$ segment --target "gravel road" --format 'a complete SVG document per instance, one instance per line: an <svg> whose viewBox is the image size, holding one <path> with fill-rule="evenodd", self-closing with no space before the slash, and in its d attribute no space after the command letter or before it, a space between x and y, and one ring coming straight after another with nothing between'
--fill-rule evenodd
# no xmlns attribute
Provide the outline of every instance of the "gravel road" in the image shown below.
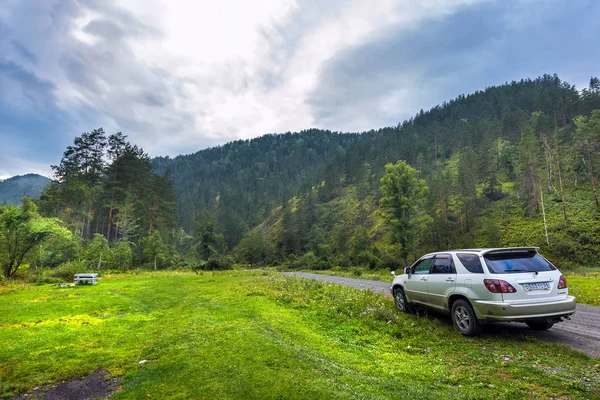
<svg viewBox="0 0 600 400"><path fill-rule="evenodd" d="M520 323L495 323L487 326L483 333L489 335L508 333L513 333L529 335L543 340L561 343L571 348L585 353L591 356L600 358L600 307L578 304L576 312L572 317L571 321L566 321L556 324L549 331L533 331L524 324ZM284 275L288 275L346 285L360 289L368 289L391 297L390 290L391 282L374 281L340 277L298 272L285 272ZM451 323L449 317L447 323Z"/></svg>

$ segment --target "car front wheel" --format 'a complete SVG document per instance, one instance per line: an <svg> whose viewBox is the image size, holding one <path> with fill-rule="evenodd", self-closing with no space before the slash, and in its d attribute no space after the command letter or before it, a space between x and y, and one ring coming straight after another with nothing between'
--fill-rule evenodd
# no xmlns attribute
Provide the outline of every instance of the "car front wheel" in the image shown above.
<svg viewBox="0 0 600 400"><path fill-rule="evenodd" d="M406 296L402 288L399 287L394 289L394 298L396 306L398 310L404 313L410 313L411 311L411 307L408 302L406 298Z"/></svg>
<svg viewBox="0 0 600 400"><path fill-rule="evenodd" d="M466 336L475 336L481 333L481 325L476 317L473 309L469 302L463 299L459 299L453 303L451 313L453 323L457 330Z"/></svg>

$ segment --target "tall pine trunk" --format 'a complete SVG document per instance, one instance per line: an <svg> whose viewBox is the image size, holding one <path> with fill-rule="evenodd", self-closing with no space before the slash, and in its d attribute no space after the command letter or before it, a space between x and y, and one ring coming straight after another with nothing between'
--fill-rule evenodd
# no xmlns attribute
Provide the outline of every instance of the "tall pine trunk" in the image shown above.
<svg viewBox="0 0 600 400"><path fill-rule="evenodd" d="M152 200L151 207L151 211L149 225L149 230L148 232L150 237L152 235L153 227L153 223L154 213L156 202L156 195L154 195Z"/></svg>
<svg viewBox="0 0 600 400"><path fill-rule="evenodd" d="M560 159L557 154L557 170L559 181L559 186L560 190L562 207L564 218L567 221L566 205L563 185L561 172L560 165Z"/></svg>
<svg viewBox="0 0 600 400"><path fill-rule="evenodd" d="M594 173L593 169L592 160L590 156L589 144L586 143L586 149L588 158L589 172L590 172L593 191L594 196L595 204L597 208L600 207L596 188Z"/></svg>
<svg viewBox="0 0 600 400"><path fill-rule="evenodd" d="M112 188L111 193L111 198L109 208L108 222L107 235L107 241L110 242L111 236L112 221L114 202L117 177L117 169L115 164L114 169L114 176Z"/></svg>
<svg viewBox="0 0 600 400"><path fill-rule="evenodd" d="M532 187L533 201L536 214L539 214L539 202L537 194L537 189L535 179L535 175L532 156L530 151L529 156L529 164L528 162L529 171L531 182Z"/></svg>

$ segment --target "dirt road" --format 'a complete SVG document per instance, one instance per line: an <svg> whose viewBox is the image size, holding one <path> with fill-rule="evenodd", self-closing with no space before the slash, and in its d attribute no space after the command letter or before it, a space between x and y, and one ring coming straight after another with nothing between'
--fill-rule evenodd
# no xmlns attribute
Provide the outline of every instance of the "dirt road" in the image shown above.
<svg viewBox="0 0 600 400"><path fill-rule="evenodd" d="M555 325L548 331L533 331L524 324L520 323L504 323L492 324L484 330L484 334L494 335L500 333L517 333L529 335L547 341L558 342L594 357L600 357L600 307L578 304L576 313L572 316L572 320L559 323ZM356 279L299 272L287 272L283 275L290 275L333 283L341 284L361 289L368 289L391 297L390 290L391 282L385 282Z"/></svg>

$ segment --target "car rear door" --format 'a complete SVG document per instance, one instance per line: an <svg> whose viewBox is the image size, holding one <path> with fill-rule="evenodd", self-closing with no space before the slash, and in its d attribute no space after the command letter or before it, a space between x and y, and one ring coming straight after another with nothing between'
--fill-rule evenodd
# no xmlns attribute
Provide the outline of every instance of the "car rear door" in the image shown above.
<svg viewBox="0 0 600 400"><path fill-rule="evenodd" d="M427 304L433 307L443 309L447 309L447 300L451 292L453 292L456 285L456 271L451 254L439 254L435 256L427 282L428 289Z"/></svg>
<svg viewBox="0 0 600 400"><path fill-rule="evenodd" d="M420 260L411 267L411 273L405 282L404 289L409 301L419 303L426 303L428 294L427 283L431 265L433 261L433 257L427 257Z"/></svg>
<svg viewBox="0 0 600 400"><path fill-rule="evenodd" d="M565 297L567 291L558 289L558 285L561 274L555 267L535 251L529 250L515 250L511 251L498 251L486 254L484 258L491 276L496 279L504 280L513 286L517 290L513 293L502 293L504 301L529 303L538 301L542 302Z"/></svg>

